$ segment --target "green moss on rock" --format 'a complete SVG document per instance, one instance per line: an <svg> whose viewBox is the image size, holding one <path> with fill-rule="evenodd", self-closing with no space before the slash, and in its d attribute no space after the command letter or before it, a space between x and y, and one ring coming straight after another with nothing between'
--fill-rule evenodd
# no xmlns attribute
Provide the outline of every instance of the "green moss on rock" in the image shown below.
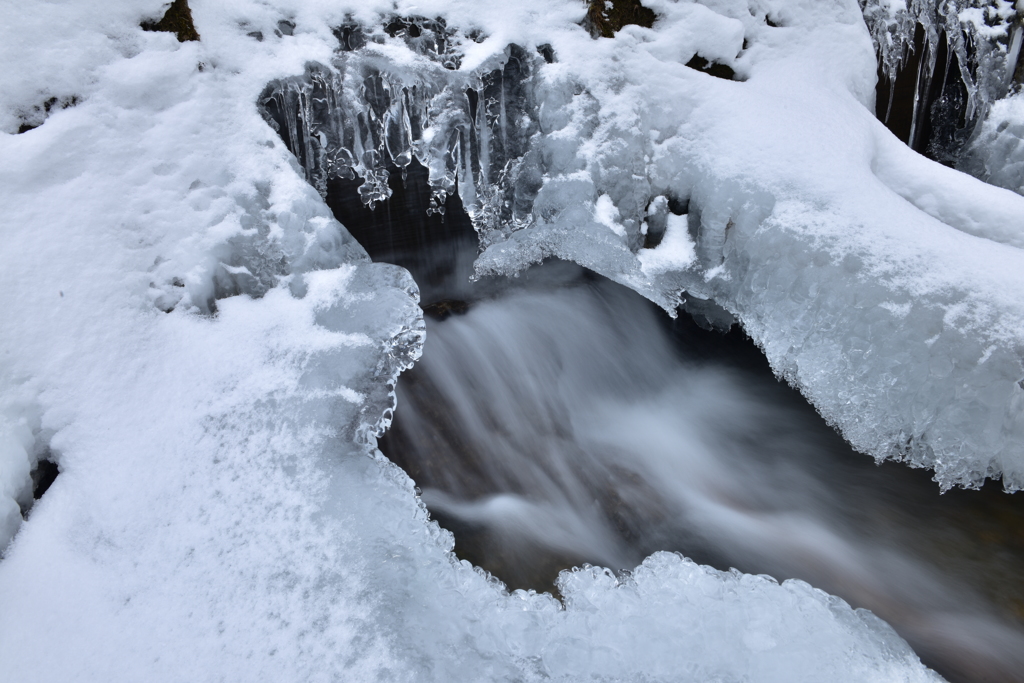
<svg viewBox="0 0 1024 683"><path fill-rule="evenodd" d="M179 42L198 41L200 37L194 26L192 15L186 0L174 0L161 19L157 22L145 21L140 26L146 31L157 31L174 33Z"/></svg>

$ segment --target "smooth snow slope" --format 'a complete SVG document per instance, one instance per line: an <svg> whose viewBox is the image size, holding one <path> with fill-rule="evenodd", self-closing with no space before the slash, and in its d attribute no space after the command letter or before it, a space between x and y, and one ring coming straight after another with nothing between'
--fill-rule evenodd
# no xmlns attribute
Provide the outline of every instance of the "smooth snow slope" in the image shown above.
<svg viewBox="0 0 1024 683"><path fill-rule="evenodd" d="M13 500L24 495L27 467L48 448L62 471L0 560L0 676L6 680L537 680L542 679L820 681L935 680L900 639L880 621L806 585L701 568L675 555L657 554L621 581L595 568L562 577L565 610L547 596L504 593L501 586L450 555L451 538L428 521L407 477L374 453L372 434L387 422L393 377L418 355L422 329L415 285L400 268L370 262L329 212L256 109L255 99L269 80L301 73L307 61L329 62L346 11L374 23L391 3L194 2L201 42L178 44L170 34L144 33L138 23L163 11L158 2L5 3L0 11L0 234L2 483L5 536L18 526ZM952 303L979 301L1002 320L986 357L1004 365L1018 315L997 268L1017 264L1017 250L946 228L892 193L844 192L863 181L880 135L847 87L864 97L870 45L850 3L828 11L797 3L778 13L807 26L783 30L764 63L789 65L758 83L751 64L748 99L726 105L742 84L692 82L677 61L688 59L678 18L662 34L630 30L614 41L591 41L575 24L584 10L572 2L430 2L397 6L400 13L439 15L489 36L467 50L466 69L515 42L544 38L565 54L606 57L608 101L631 127L640 96L653 98L644 115L679 124L681 112L706 110L670 136L650 136L652 184L666 188L700 172L719 180L693 184L693 196L740 187L748 169L779 193L766 224L736 223L749 252L726 250L791 266L811 243L822 255L822 274L850 273L841 288L822 295L823 313L838 311L837 291L860 297L852 283L894 263L906 265L901 292L923 298L961 276ZM778 366L801 360L793 375L822 406L832 377L849 382L835 336L818 357L780 347L782 322L809 322L807 306L790 311L787 299L764 269L752 269L765 283L713 292L740 313ZM834 174L804 165L828 131L801 132L808 108L855 122L853 139L836 145ZM611 122L586 144L600 158L603 194L621 204L616 183L636 155L610 140L624 130ZM562 223L539 249L594 262ZM15 136L20 120L51 97L79 103L53 112L41 127ZM837 37L853 46L836 67L857 72L835 83L819 57ZM663 14L696 13L735 32L746 25L700 5L660 3ZM911 226L889 237L878 222L890 207ZM656 86L635 79L653 60L667 65ZM694 106L669 95L718 91L735 89ZM711 288L742 272L700 270ZM663 243L690 265L686 240L677 235ZM701 164L679 167L672 160L693 147ZM918 298L892 303L914 320ZM294 36L274 34L281 20L295 21ZM988 254L995 265L978 275L972 266ZM561 61L554 72L598 69ZM860 354L873 354L869 333L857 341ZM902 262L873 257L887 244ZM633 272L603 269L644 288ZM964 265L942 273L949 262L954 249ZM747 129L761 119L767 139ZM693 258L711 259L705 240ZM929 298L920 310L940 310Z"/></svg>

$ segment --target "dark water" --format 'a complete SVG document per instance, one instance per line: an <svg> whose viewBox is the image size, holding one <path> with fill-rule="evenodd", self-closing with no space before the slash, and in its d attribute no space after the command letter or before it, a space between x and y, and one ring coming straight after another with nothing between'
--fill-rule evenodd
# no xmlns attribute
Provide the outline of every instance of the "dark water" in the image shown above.
<svg viewBox="0 0 1024 683"><path fill-rule="evenodd" d="M456 553L499 576L509 587L553 590L557 571L587 562L627 570L655 550L677 550L704 564L806 581L880 615L911 643L925 662L953 681L1024 681L1024 500L990 488L941 494L928 473L889 463L879 466L847 446L794 391L776 381L756 347L737 328L725 335L703 330L683 315L675 322L634 293L567 263L550 263L512 281L467 282L475 249L467 218L455 206L426 226L417 190L405 190L371 215L345 198L352 188L336 188L331 206L376 259L401 263L420 281L429 318L423 359L398 381L399 402L392 430L381 440L381 450L413 476L433 516L456 535Z"/></svg>

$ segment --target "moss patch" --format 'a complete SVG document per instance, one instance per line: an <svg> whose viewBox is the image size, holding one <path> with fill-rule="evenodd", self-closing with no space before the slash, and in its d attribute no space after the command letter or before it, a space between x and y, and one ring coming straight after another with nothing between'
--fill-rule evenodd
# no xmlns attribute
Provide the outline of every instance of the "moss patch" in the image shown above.
<svg viewBox="0 0 1024 683"><path fill-rule="evenodd" d="M161 19L157 22L145 21L140 26L146 31L157 31L174 33L179 42L198 41L200 37L194 26L192 15L186 0L174 0Z"/></svg>
<svg viewBox="0 0 1024 683"><path fill-rule="evenodd" d="M623 26L631 24L651 28L656 18L654 11L642 5L639 0L613 0L609 3L604 0L588 0L588 11L586 21L586 26L594 37L613 37Z"/></svg>

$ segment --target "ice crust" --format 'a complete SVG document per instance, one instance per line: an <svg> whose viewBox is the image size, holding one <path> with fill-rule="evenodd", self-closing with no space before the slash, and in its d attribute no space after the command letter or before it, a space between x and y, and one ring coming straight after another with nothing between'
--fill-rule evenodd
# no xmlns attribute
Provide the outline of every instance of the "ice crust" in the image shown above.
<svg viewBox="0 0 1024 683"><path fill-rule="evenodd" d="M916 454L950 480L997 468L1019 478L1020 277L1019 249L953 229L886 187L871 170L876 148L897 145L867 112L874 68L870 42L854 3L650 2L661 18L653 31L630 26L614 39L592 40L578 24L584 7L572 2L264 2L192 2L201 42L178 44L171 34L142 32L138 23L163 11L159 2L6 3L0 14L0 79L0 193L4 247L0 252L3 534L21 526L0 563L0 673L9 680L517 680L936 681L899 637L878 620L806 585L713 570L671 554L655 554L628 577L588 568L561 578L564 607L547 595L505 592L500 584L451 555L452 538L429 521L410 480L373 448L393 409L393 378L418 356L423 330L415 283L398 267L372 263L328 210L256 105L266 87L338 59L338 27L385 25L397 15L441 16L464 37L454 82L496 72L518 45L528 55L549 44L558 62L532 62L537 131L527 144L546 174L532 201L529 226L501 225L485 231L481 270L513 271L550 254L574 258L674 308L684 295L711 297L740 316L772 360L861 446L880 454L912 424ZM46 448L62 472L23 525L10 515L10 501L24 494L28 469ZM399 36L383 42L388 66L411 78L424 62ZM1020 205L1016 196L980 184L949 210ZM988 406L999 429L939 430L966 407ZM721 81L682 65L696 53L732 65L747 83ZM14 133L50 97L76 98L28 133ZM667 234L641 261L644 221ZM688 207L685 222L667 208L676 201ZM982 437L1000 448L970 451ZM769 10L783 29L763 23Z"/></svg>
<svg viewBox="0 0 1024 683"><path fill-rule="evenodd" d="M631 287L673 312L680 305L727 321L731 312L764 349L777 373L796 385L855 447L878 458L895 458L935 470L940 486L978 486L988 477L1002 478L1008 491L1024 486L1023 354L1024 204L1020 198L928 161L900 144L871 114L874 92L873 36L888 70L903 60L916 22L923 22L932 51L944 25L958 51L961 22L976 45L971 80L975 114L1006 90L1011 11L998 2L978 18L975 6L913 4L908 10L872 3L864 8L868 31L855 4L735 2L650 2L659 17L653 30L627 26L614 40L593 40L575 32L537 32L522 44L499 38L423 21L418 39L400 30L348 28L360 40L344 44L329 65L307 64L306 74L271 83L260 99L265 114L297 151L310 182L321 187L331 174L363 176L367 202L385 199L383 177L415 155L429 170L438 197L458 189L481 238L477 272L512 274L551 255L572 260ZM695 54L734 69L737 81L720 80L684 66ZM1002 126L1000 143L974 145L992 156L1014 144L1013 128ZM1008 176L1015 167L1009 154L994 173Z"/></svg>

